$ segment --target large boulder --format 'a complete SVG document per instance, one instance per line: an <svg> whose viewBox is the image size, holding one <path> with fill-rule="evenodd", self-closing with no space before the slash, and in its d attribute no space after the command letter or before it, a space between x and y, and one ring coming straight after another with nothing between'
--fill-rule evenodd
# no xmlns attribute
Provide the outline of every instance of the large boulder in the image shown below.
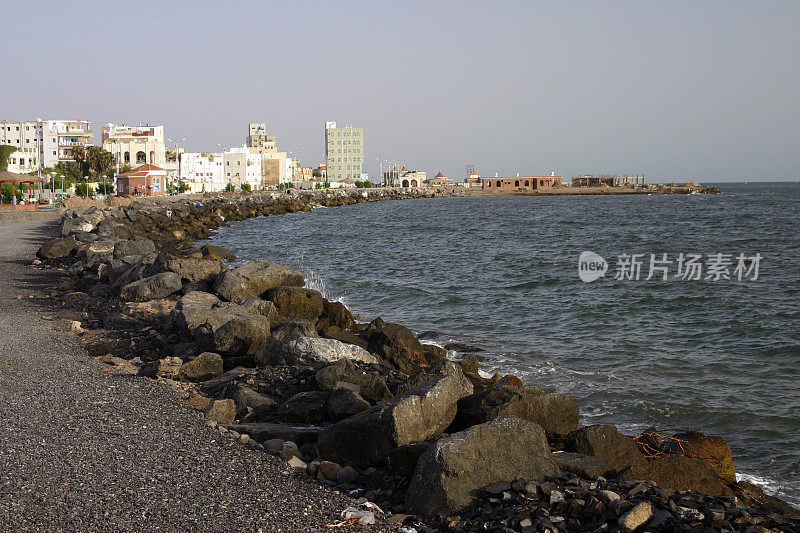
<svg viewBox="0 0 800 533"><path fill-rule="evenodd" d="M76 241L71 237L69 238L61 238L55 239L47 243L40 247L36 254L41 259L46 259L61 258L69 256L75 253L77 249Z"/></svg>
<svg viewBox="0 0 800 533"><path fill-rule="evenodd" d="M203 350L219 353L224 357L241 357L253 354L270 334L270 324L268 319L262 315L240 312L228 313L224 308L209 316L205 322L196 328L194 333L195 339Z"/></svg>
<svg viewBox="0 0 800 533"><path fill-rule="evenodd" d="M530 480L559 474L559 470L552 458L545 432L538 424L512 416L504 416L440 439L419 458L405 501L407 511L420 515L451 514L465 508L472 500L476 490L489 485L521 479Z"/></svg>
<svg viewBox="0 0 800 533"><path fill-rule="evenodd" d="M140 239L138 240L120 240L116 242L113 251L113 257L116 259L128 256L148 254L146 253L154 252L156 248L154 241L147 239Z"/></svg>
<svg viewBox="0 0 800 533"><path fill-rule="evenodd" d="M225 268L221 262L202 259L179 258L166 253L162 252L156 258L150 268L150 273L167 272L174 272L180 275L182 279L191 284L204 283L212 283L221 271Z"/></svg>
<svg viewBox="0 0 800 533"><path fill-rule="evenodd" d="M284 349L287 355L287 360L296 363L314 364L319 363L329 363L344 359L348 359L368 363L377 363L378 361L374 356L362 348L335 340L316 337L301 337L287 343Z"/></svg>
<svg viewBox="0 0 800 533"><path fill-rule="evenodd" d="M148 277L128 284L123 286L120 291L120 297L124 300L144 302L145 301L165 298L181 290L182 284L180 275L172 272L165 272Z"/></svg>
<svg viewBox="0 0 800 533"><path fill-rule="evenodd" d="M621 474L620 479L624 481L652 481L660 486L669 487L679 490L690 490L711 495L732 495L733 491L728 487L725 481L718 476L711 465L702 461L679 455L668 455L633 466Z"/></svg>
<svg viewBox="0 0 800 533"><path fill-rule="evenodd" d="M144 377L157 378L174 379L178 373L182 365L182 360L177 357L169 357L149 362L142 366L138 371L138 375Z"/></svg>
<svg viewBox="0 0 800 533"><path fill-rule="evenodd" d="M394 399L380 403L369 409L338 422L323 435L318 444L319 453L323 458L361 468L384 462L392 450L415 441L423 441L439 435L451 424L455 414L457 401L472 392L472 386L462 374L450 374L430 381Z"/></svg>
<svg viewBox="0 0 800 533"><path fill-rule="evenodd" d="M264 418L268 411L275 405L275 401L271 398L255 391L245 386L239 386L233 398L235 402L237 410L237 418L246 421L258 421Z"/></svg>
<svg viewBox="0 0 800 533"><path fill-rule="evenodd" d="M694 431L687 431L673 435L673 439L663 439L660 449L664 453L684 455L708 463L715 471L719 477L728 483L736 483L736 478L731 449L728 444L720 437L710 436Z"/></svg>
<svg viewBox="0 0 800 533"><path fill-rule="evenodd" d="M276 287L265 292L264 299L274 302L278 315L285 320L310 320L313 324L323 312L324 308L324 299L319 291L311 289L296 287Z"/></svg>
<svg viewBox="0 0 800 533"><path fill-rule="evenodd" d="M285 364L286 360L286 354L284 348L289 342L301 338L312 338L317 336L317 331L313 324L306 320L301 320L297 321L283 322L278 328L271 332L268 338L261 344L254 355L254 359L257 366L273 366Z"/></svg>
<svg viewBox="0 0 800 533"><path fill-rule="evenodd" d="M613 468L603 460L597 457L568 452L558 452L553 454L553 459L557 465L562 471L571 473L580 477L587 479L594 479L601 476L606 477L612 476L615 472Z"/></svg>
<svg viewBox="0 0 800 533"><path fill-rule="evenodd" d="M401 370L408 374L415 374L422 367L429 366L425 354L425 350L420 342L409 329L397 324L385 323L379 318L372 322L364 334L368 340L369 351L376 353L388 359Z"/></svg>
<svg viewBox="0 0 800 533"><path fill-rule="evenodd" d="M188 362L183 364L177 374L178 379L183 379L188 381L197 382L207 381L216 377L223 373L223 362L222 358L219 354L210 352L203 352L195 358Z"/></svg>
<svg viewBox="0 0 800 533"><path fill-rule="evenodd" d="M318 369L314 376L314 381L320 389L331 391L339 387L341 383L348 383L358 386L358 392L361 397L374 404L389 399L393 396L383 377L377 373L367 372L350 359L342 359Z"/></svg>
<svg viewBox="0 0 800 533"><path fill-rule="evenodd" d="M76 233L85 232L91 232L102 218L102 214L98 213L78 215L72 212L72 216L68 215L64 217L61 223L61 236L68 236Z"/></svg>
<svg viewBox="0 0 800 533"><path fill-rule="evenodd" d="M237 301L253 297L262 297L266 291L274 287L287 286L302 287L305 282L303 274L296 270L286 266L260 260L254 261L234 269L222 272L216 279L214 285L214 292L227 301Z"/></svg>
<svg viewBox="0 0 800 533"><path fill-rule="evenodd" d="M210 316L214 313L214 306L221 302L215 295L200 291L192 291L187 293L179 299L171 313L168 322L168 327L179 334L183 340L188 341L193 339L196 328L208 320Z"/></svg>
<svg viewBox="0 0 800 533"><path fill-rule="evenodd" d="M326 406L330 394L326 391L308 391L295 394L278 407L276 413L279 419L286 422L298 422L319 423L325 420L327 412Z"/></svg>
<svg viewBox="0 0 800 533"><path fill-rule="evenodd" d="M616 470L621 471L628 467L644 465L647 461L632 438L621 434L614 425L594 425L571 432L567 435L564 444L565 451L598 457L603 460Z"/></svg>
<svg viewBox="0 0 800 533"><path fill-rule="evenodd" d="M317 325L320 330L330 328L335 328L342 332L350 332L355 331L356 327L355 321L350 311L340 302L333 302L324 299L323 312L319 319Z"/></svg>
<svg viewBox="0 0 800 533"><path fill-rule="evenodd" d="M520 387L498 386L487 391L477 392L459 401L457 415L452 428L453 431L459 431L473 425L487 422L500 416L514 416L535 422L544 428L549 439L561 439L571 432L580 428L578 407L569 395L543 394L534 387L524 386Z"/></svg>
<svg viewBox="0 0 800 533"><path fill-rule="evenodd" d="M359 389L356 385L348 384L349 386L341 386L333 390L328 401L327 407L330 420L335 422L352 416L368 409L371 407L370 403L360 396L359 392L352 389Z"/></svg>

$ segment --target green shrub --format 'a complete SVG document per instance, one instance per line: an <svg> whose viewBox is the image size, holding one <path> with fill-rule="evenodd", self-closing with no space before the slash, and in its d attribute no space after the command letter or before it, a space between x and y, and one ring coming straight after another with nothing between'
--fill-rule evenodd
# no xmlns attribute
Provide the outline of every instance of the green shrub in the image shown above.
<svg viewBox="0 0 800 533"><path fill-rule="evenodd" d="M235 190L235 185L229 182L226 186L225 189L226 192L234 192Z"/></svg>
<svg viewBox="0 0 800 533"><path fill-rule="evenodd" d="M250 192L251 190L251 185L247 183L242 183L240 186L241 190L244 192Z"/></svg>
<svg viewBox="0 0 800 533"><path fill-rule="evenodd" d="M94 191L92 187L88 185L89 184L85 182L81 182L76 184L76 195L84 198L90 196L94 194Z"/></svg>
<svg viewBox="0 0 800 533"><path fill-rule="evenodd" d="M8 168L8 159L11 153L15 152L17 149L16 147L9 145L0 145L0 171L6 171Z"/></svg>

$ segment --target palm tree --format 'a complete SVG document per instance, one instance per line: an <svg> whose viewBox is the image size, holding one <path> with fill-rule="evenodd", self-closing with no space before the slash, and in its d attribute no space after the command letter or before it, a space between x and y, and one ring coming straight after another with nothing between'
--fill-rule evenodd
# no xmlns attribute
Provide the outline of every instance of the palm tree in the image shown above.
<svg viewBox="0 0 800 533"><path fill-rule="evenodd" d="M113 154L104 150L100 147L94 146L88 147L88 153L86 154L86 158L89 164L89 167L97 172L98 180L102 179L105 183L106 177L106 173L113 167L115 160Z"/></svg>

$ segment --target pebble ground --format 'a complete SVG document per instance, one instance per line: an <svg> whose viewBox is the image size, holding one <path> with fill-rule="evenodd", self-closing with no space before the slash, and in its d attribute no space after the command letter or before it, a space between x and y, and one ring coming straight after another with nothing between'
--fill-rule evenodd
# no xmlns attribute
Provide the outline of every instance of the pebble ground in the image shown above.
<svg viewBox="0 0 800 533"><path fill-rule="evenodd" d="M58 283L57 271L30 266L38 245L55 235L55 221L3 221L0 231L0 531L340 531L329 527L352 500L299 474L290 474L284 461L224 437L204 425L199 414L192 410L169 385L124 374L88 358L79 337L54 330L52 301L44 295Z"/></svg>

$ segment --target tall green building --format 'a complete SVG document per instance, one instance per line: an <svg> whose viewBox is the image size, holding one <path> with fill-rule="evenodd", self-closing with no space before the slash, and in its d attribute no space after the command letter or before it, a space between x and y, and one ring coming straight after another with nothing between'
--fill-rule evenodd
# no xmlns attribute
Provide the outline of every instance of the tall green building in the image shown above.
<svg viewBox="0 0 800 533"><path fill-rule="evenodd" d="M325 122L325 150L328 181L360 180L364 165L364 139L363 128L345 127L337 128L336 122Z"/></svg>

